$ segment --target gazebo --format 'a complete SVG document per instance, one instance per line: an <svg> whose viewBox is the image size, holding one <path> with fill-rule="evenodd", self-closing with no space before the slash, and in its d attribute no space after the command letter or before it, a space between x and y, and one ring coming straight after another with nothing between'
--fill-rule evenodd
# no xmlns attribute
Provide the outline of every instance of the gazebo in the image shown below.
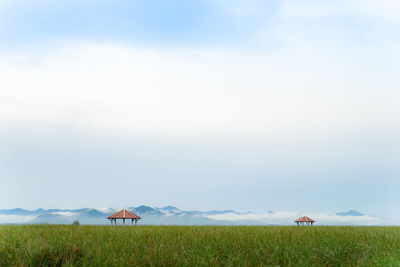
<svg viewBox="0 0 400 267"><path fill-rule="evenodd" d="M312 226L315 221L312 219L306 216L304 216L295 221L297 224L298 225L310 225Z"/></svg>
<svg viewBox="0 0 400 267"><path fill-rule="evenodd" d="M123 225L125 225L125 220L128 219L128 220L131 219L132 224L132 226L134 221L136 226L138 220L142 218L141 217L125 209L122 210L112 215L107 217L107 219L110 219L111 223L111 225L116 225L117 219L122 219L123 221Z"/></svg>

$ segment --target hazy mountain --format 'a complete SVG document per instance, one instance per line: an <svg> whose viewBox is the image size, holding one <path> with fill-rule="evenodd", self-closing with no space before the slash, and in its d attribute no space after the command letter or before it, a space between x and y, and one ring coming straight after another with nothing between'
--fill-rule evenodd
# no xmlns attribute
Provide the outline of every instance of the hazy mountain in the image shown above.
<svg viewBox="0 0 400 267"><path fill-rule="evenodd" d="M176 207L170 206L165 206L167 207L159 208L158 209L167 211L174 212L178 211L180 210Z"/></svg>
<svg viewBox="0 0 400 267"><path fill-rule="evenodd" d="M363 216L365 215L357 211L353 210L350 210L346 212L342 212L336 213L336 215L341 216Z"/></svg>
<svg viewBox="0 0 400 267"><path fill-rule="evenodd" d="M128 207L127 209L143 218L138 223L142 225L148 224L155 225L281 225L293 225L294 220L307 214L292 212L276 212L268 211L264 213L238 212L232 210L190 211L186 211L172 206L168 206L160 208L147 206ZM31 224L70 224L74 221L79 220L81 224L93 224L102 225L111 223L106 218L120 209L106 208L61 209L39 209L31 211L17 208L16 209L0 210L0 224L26 223ZM381 223L380 219L372 216L368 216L353 210L345 212L340 212L336 214L312 214L311 217L315 219L319 225L376 225Z"/></svg>
<svg viewBox="0 0 400 267"><path fill-rule="evenodd" d="M0 210L0 214L11 215L24 215L37 214L36 211L35 211L30 211L19 208L15 208L15 209L4 210ZM42 210L43 209L39 209L38 211Z"/></svg>
<svg viewBox="0 0 400 267"><path fill-rule="evenodd" d="M164 214L161 212L160 211L148 206L142 206L144 205L134 208L131 208L129 209L140 216L139 214L144 214L154 216L161 216Z"/></svg>
<svg viewBox="0 0 400 267"><path fill-rule="evenodd" d="M66 216L54 214L42 214L38 216L28 223L37 224L71 224L75 219L75 218L70 216Z"/></svg>
<svg viewBox="0 0 400 267"><path fill-rule="evenodd" d="M207 211L203 213L206 215L216 215L230 213L239 214L241 213L236 212L233 210L225 210L221 211L214 210L210 211Z"/></svg>
<svg viewBox="0 0 400 267"><path fill-rule="evenodd" d="M23 221L24 223L41 224L47 223L50 224L70 224L75 220L79 220L81 224L108 224L107 216L108 216L118 211L117 209L107 208L102 208L92 209L88 208L80 209L47 209L49 210L40 209L31 211L17 208L19 209L0 210L0 214L11 216L17 216L15 223L19 223L18 218L31 216L34 219L27 221ZM139 224L149 224L160 225L164 224L183 225L207 225L234 224L230 222L222 220L216 220L206 217L209 215L213 215L229 213L234 213L239 214L232 210L220 211L208 211L204 212L200 211L184 211L172 206L168 206L161 208L155 208L143 205L136 207L129 207L127 209L142 217Z"/></svg>

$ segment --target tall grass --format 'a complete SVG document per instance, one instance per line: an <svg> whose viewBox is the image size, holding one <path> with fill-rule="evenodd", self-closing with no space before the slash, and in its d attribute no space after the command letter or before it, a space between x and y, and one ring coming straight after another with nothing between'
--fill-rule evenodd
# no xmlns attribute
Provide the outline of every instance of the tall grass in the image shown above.
<svg viewBox="0 0 400 267"><path fill-rule="evenodd" d="M122 227L100 226L27 225L23 226L0 226L0 266L40 266L44 265L59 266L65 265L74 266L219 266L305 266L309 265L332 266L400 266L400 228L392 227L251 227L191 226L128 226Z"/></svg>

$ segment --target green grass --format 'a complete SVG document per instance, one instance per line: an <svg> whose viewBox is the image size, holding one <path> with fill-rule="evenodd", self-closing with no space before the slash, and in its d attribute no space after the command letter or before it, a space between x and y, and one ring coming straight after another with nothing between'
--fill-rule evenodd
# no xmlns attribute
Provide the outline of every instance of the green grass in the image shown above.
<svg viewBox="0 0 400 267"><path fill-rule="evenodd" d="M27 225L23 226L0 226L0 266L63 266L180 266L307 266L311 265L330 266L400 266L400 228L392 227L250 227L192 226L142 226L132 227L88 226Z"/></svg>

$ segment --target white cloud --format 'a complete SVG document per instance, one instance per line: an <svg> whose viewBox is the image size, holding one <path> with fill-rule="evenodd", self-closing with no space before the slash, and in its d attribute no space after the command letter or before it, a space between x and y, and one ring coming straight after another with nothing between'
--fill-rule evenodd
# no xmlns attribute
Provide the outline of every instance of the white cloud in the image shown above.
<svg viewBox="0 0 400 267"><path fill-rule="evenodd" d="M214 215L206 216L209 218L216 220L228 221L237 222L248 222L264 224L273 224L294 225L294 221L299 218L303 216L308 216L315 220L316 220L316 224L323 225L377 225L382 223L382 220L376 217L369 216L365 215L361 216L340 216L331 214L321 213L305 213L291 212L282 211L274 213L248 213L244 214L230 213Z"/></svg>
<svg viewBox="0 0 400 267"><path fill-rule="evenodd" d="M109 213L114 212L114 210L110 208L104 207L98 207L100 208L96 208L94 209L103 213Z"/></svg>
<svg viewBox="0 0 400 267"><path fill-rule="evenodd" d="M37 217L38 216L30 216L12 215L6 215L0 214L0 224L20 223L28 223Z"/></svg>
<svg viewBox="0 0 400 267"><path fill-rule="evenodd" d="M54 215L67 216L74 216L79 214L80 213L65 211L61 211L59 212L51 212L50 214Z"/></svg>
<svg viewBox="0 0 400 267"><path fill-rule="evenodd" d="M395 0L352 0L348 1L344 0L332 1L304 0L306 1L286 0L283 3L282 8L279 14L283 19L294 19L298 18L310 20L318 19L331 16L362 15L378 17L391 20L399 21L400 9L400 2Z"/></svg>
<svg viewBox="0 0 400 267"><path fill-rule="evenodd" d="M400 1L385 0L381 1L375 0L347 0L329 1L307 0L302 1L292 0L284 0L275 20L260 28L254 35L257 40L267 44L272 43L277 43L282 46L287 46L293 49L300 47L308 47L318 50L323 48L325 53L331 53L335 50L340 53L348 51L353 54L363 50L369 46L369 50L364 56L367 58L379 51L390 49L398 51L399 43Z"/></svg>
<svg viewBox="0 0 400 267"><path fill-rule="evenodd" d="M306 49L294 54L284 50L275 54L239 53L203 50L154 50L116 45L75 44L45 55L0 55L0 69L4 77L0 82L0 119L4 122L27 121L57 123L72 123L109 131L126 132L177 134L243 132L274 133L320 129L321 125L334 131L348 127L367 127L373 123L385 124L386 118L376 118L376 112L370 109L376 100L373 96L379 92L373 86L379 82L379 75L364 76L361 80L357 75L372 72L374 68L367 67L350 76L348 70L359 67L357 63L343 65L340 57ZM385 87L388 102L393 101L396 91ZM380 112L392 114L392 105L385 105Z"/></svg>

